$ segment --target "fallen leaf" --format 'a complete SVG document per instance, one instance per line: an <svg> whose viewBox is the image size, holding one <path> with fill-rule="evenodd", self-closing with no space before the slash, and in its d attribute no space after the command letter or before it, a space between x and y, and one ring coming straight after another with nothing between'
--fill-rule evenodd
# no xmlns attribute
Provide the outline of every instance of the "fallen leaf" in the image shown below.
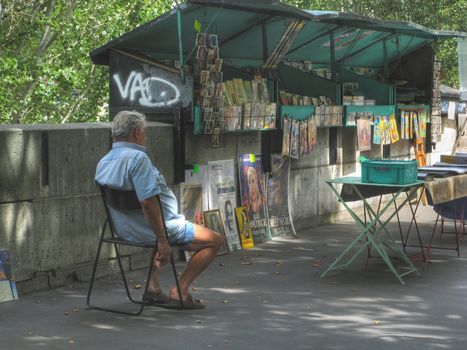
<svg viewBox="0 0 467 350"><path fill-rule="evenodd" d="M39 300L35 300L35 303L41 303L41 301Z"/></svg>
<svg viewBox="0 0 467 350"><path fill-rule="evenodd" d="M225 266L225 264L223 263L219 263L219 266Z"/></svg>
<svg viewBox="0 0 467 350"><path fill-rule="evenodd" d="M225 304L229 303L229 301L227 300L223 300L224 305Z"/></svg>
<svg viewBox="0 0 467 350"><path fill-rule="evenodd" d="M72 310L74 311L73 312L77 313L77 312L81 311L77 308L76 308Z"/></svg>
<svg viewBox="0 0 467 350"><path fill-rule="evenodd" d="M381 324L381 321L375 320L374 319L373 324L377 325Z"/></svg>
<svg viewBox="0 0 467 350"><path fill-rule="evenodd" d="M141 284L137 284L132 287L135 289L139 289L143 286Z"/></svg>
<svg viewBox="0 0 467 350"><path fill-rule="evenodd" d="M205 322L202 320L197 320L196 319L195 323L201 324Z"/></svg>
<svg viewBox="0 0 467 350"><path fill-rule="evenodd" d="M198 289L194 287L190 288L193 290L191 291L196 291Z"/></svg>
<svg viewBox="0 0 467 350"><path fill-rule="evenodd" d="M278 271L276 271L272 274L278 275L281 273Z"/></svg>
<svg viewBox="0 0 467 350"><path fill-rule="evenodd" d="M76 342L72 340L68 340L70 341L67 343L72 344L74 344Z"/></svg>
<svg viewBox="0 0 467 350"><path fill-rule="evenodd" d="M70 315L70 313L69 312L65 312L64 315Z"/></svg>
<svg viewBox="0 0 467 350"><path fill-rule="evenodd" d="M281 261L276 261L275 264L277 266L282 264Z"/></svg>
<svg viewBox="0 0 467 350"><path fill-rule="evenodd" d="M247 262L241 262L242 265L251 265L254 263L250 261Z"/></svg>

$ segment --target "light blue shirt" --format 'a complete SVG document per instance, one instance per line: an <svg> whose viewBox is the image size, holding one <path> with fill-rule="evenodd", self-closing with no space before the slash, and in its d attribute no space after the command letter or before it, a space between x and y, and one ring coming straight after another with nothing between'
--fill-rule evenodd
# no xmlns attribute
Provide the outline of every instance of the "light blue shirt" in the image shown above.
<svg viewBox="0 0 467 350"><path fill-rule="evenodd" d="M100 160L97 166L95 180L98 184L105 185L115 189L135 191L140 201L159 195L164 215L170 241L175 244L184 236L186 220L183 215L178 214L178 204L175 196L162 175L154 166L145 152L145 147L131 142L114 142L111 151ZM155 241L155 233L146 221L142 211L130 212L110 208L111 214L115 224L118 236L123 239L136 242L151 243Z"/></svg>

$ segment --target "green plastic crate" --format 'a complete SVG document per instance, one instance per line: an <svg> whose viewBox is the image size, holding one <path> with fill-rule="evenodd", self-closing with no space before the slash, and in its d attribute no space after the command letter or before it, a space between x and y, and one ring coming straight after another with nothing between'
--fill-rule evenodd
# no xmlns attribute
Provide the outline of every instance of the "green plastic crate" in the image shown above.
<svg viewBox="0 0 467 350"><path fill-rule="evenodd" d="M361 181L365 183L374 183L389 184L404 185L416 182L418 169L416 160L363 160L361 163L361 169L362 173L361 177Z"/></svg>

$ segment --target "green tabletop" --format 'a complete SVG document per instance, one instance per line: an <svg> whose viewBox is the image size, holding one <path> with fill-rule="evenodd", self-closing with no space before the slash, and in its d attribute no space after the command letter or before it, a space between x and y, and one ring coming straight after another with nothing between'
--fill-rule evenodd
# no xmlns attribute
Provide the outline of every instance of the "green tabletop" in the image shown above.
<svg viewBox="0 0 467 350"><path fill-rule="evenodd" d="M407 184L394 184L374 183L362 182L360 177L342 177L340 178L326 180L327 183L334 183L341 184L369 186L382 187L388 187L407 188L415 186L419 186L424 185L425 182L420 180L416 180L415 182Z"/></svg>

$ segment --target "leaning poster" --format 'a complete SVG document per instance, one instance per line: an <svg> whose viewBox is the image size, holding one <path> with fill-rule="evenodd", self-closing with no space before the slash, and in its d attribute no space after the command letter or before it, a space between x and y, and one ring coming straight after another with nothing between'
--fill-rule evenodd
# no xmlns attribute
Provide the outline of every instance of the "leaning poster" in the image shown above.
<svg viewBox="0 0 467 350"><path fill-rule="evenodd" d="M220 211L229 249L229 251L235 251L241 249L241 245L237 227L235 223L235 212L234 210L237 206L236 187L235 180L234 159L229 160L213 161L208 162L209 200L209 209L212 210L219 209Z"/></svg>
<svg viewBox="0 0 467 350"><path fill-rule="evenodd" d="M290 236L294 235L294 230L291 221L288 204L288 184L290 165L290 157L284 157L280 154L271 154L271 172L268 179L267 186L268 211L269 215L269 224L272 237L286 236Z"/></svg>
<svg viewBox="0 0 467 350"><path fill-rule="evenodd" d="M13 263L11 254L8 250L0 249L0 302L10 301L18 299L18 294L17 292L15 279L13 271Z"/></svg>
<svg viewBox="0 0 467 350"><path fill-rule="evenodd" d="M251 228L253 233L254 243L259 243L272 238L269 230L268 219L267 204L265 188L265 177L263 173L261 156L258 154L239 155L239 175L242 205L246 208L249 214Z"/></svg>

